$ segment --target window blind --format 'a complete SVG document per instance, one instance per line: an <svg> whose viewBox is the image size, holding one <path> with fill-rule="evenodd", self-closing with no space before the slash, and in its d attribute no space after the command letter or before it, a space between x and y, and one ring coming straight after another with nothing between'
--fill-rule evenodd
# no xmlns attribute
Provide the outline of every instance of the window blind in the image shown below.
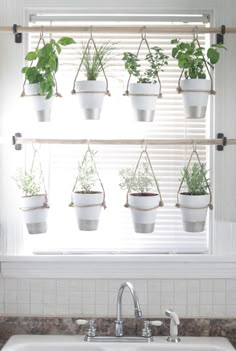
<svg viewBox="0 0 236 351"><path fill-rule="evenodd" d="M201 233L189 233L183 231L180 210L175 207L177 190L179 185L180 171L187 162L192 147L180 146L146 146L162 193L165 206L157 211L155 230L152 234L140 234L134 233L130 210L124 207L126 193L119 188L119 178L118 173L121 168L135 166L143 146L114 146L108 145L91 146L97 152L96 157L97 167L106 191L107 209L102 212L98 231L92 232L78 231L74 210L68 207L78 164L86 150L86 146L59 145L43 146L40 150L44 168L47 174L50 204L49 229L46 234L29 236L25 231L24 238L24 250L40 254L114 253L207 253L209 245L209 220L207 221L206 230ZM109 41L116 43L111 64L106 71L108 78L111 97L106 96L100 121L86 121L82 119L77 96L70 96L75 75L80 62L82 46L89 39L87 34L67 34L75 39L76 45L64 47L59 58L60 64L57 79L59 92L63 95L62 99L56 98L54 104L52 122L33 130L27 129L26 133L40 137L95 138L143 138L206 138L209 133L207 119L186 120L184 116L182 98L176 91L180 71L175 60L171 58L171 40L177 35L165 34L151 34L147 33L147 39L150 47L157 45L161 47L169 57L169 64L159 76L162 82L163 98L157 100L155 120L151 123L135 122L132 115L129 98L122 95L125 91L128 77L122 60L123 52L128 51L136 53L141 38L139 34L112 34L108 33L94 34L94 39L97 44ZM32 25L68 25L68 19L63 22L55 19L41 22L35 16ZM197 150L203 163L209 161L206 146L198 146ZM29 34L29 50L36 47L39 34ZM207 36L203 34L198 36L202 46L206 46ZM27 160L31 159L32 149L27 145L25 153ZM139 56L141 60L148 53L144 45ZM186 34L179 36L184 40L191 40L191 35ZM53 34L53 39L59 39L64 33ZM70 21L71 25L78 25L82 22ZM52 35L44 34L45 40L49 39ZM198 22L197 26L206 26L207 24ZM167 21L168 25L178 23ZM192 22L185 25L193 26ZM78 77L83 79L83 73Z"/></svg>

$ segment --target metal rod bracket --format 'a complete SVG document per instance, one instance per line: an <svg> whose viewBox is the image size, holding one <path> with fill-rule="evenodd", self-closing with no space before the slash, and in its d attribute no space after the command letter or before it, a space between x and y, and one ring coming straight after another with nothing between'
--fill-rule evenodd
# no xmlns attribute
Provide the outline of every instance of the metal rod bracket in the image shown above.
<svg viewBox="0 0 236 351"><path fill-rule="evenodd" d="M216 43L219 44L224 44L224 36L226 31L226 27L227 26L223 25L221 27L221 32L216 34Z"/></svg>
<svg viewBox="0 0 236 351"><path fill-rule="evenodd" d="M15 149L15 150L19 151L22 150L22 146L21 144L17 144L16 141L16 137L22 137L22 134L18 132L19 133L14 133L16 134L12 136L12 144L14 145Z"/></svg>
<svg viewBox="0 0 236 351"><path fill-rule="evenodd" d="M223 133L217 133L217 139L222 139L222 145L217 145L217 151L223 151L225 146L227 145L227 137L225 137Z"/></svg>
<svg viewBox="0 0 236 351"><path fill-rule="evenodd" d="M18 26L17 24L13 24L13 33L15 36L15 43L20 44L18 43L22 43L22 33L17 31L18 27Z"/></svg>

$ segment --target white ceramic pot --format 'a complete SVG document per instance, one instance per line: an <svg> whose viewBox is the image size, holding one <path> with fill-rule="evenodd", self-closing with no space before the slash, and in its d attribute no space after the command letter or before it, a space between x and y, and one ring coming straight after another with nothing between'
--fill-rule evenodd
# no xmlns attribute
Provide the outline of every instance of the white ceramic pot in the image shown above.
<svg viewBox="0 0 236 351"><path fill-rule="evenodd" d="M28 231L29 234L37 234L46 233L47 231L47 220L49 208L39 208L37 207L41 207L45 204L46 200L46 197L43 193L42 195L32 196L26 196L21 198L21 207L23 214L24 218Z"/></svg>
<svg viewBox="0 0 236 351"><path fill-rule="evenodd" d="M53 97L49 99L45 99L45 96L39 95L39 83L29 84L25 84L25 94L31 99L33 106L33 107L36 111L37 116L39 122L46 122L50 121L51 114L51 110Z"/></svg>
<svg viewBox="0 0 236 351"><path fill-rule="evenodd" d="M152 122L154 118L157 99L159 94L160 88L160 86L157 82L156 84L150 83L130 83L129 88L129 93L132 94L143 94L148 96L134 96L130 95L132 107L133 107L135 115L137 121L150 122Z"/></svg>
<svg viewBox="0 0 236 351"><path fill-rule="evenodd" d="M159 205L160 198L159 194L146 193L146 195L136 194L132 193L128 195L128 203L130 207L134 225L134 229L136 233L151 233L154 231L157 208ZM153 209L146 211L142 209Z"/></svg>
<svg viewBox="0 0 236 351"><path fill-rule="evenodd" d="M73 193L73 203L74 201L76 215L79 229L81 230L88 231L97 230L103 201L104 196L102 192L96 192L86 193L77 192ZM89 205L89 207L85 206Z"/></svg>
<svg viewBox="0 0 236 351"><path fill-rule="evenodd" d="M86 81L77 81L75 85L75 90L78 94L80 105L83 111L85 119L96 120L100 119L100 115L106 90L106 82L104 81L96 81L88 80ZM92 93L87 93L90 92Z"/></svg>
<svg viewBox="0 0 236 351"><path fill-rule="evenodd" d="M210 199L210 195L209 194L205 195L191 195L185 194L181 193L183 194L179 194L179 202L182 214L183 226L185 231L190 232L201 232L204 230L207 213L209 203Z"/></svg>
<svg viewBox="0 0 236 351"><path fill-rule="evenodd" d="M186 118L204 118L206 113L209 95L209 92L211 88L211 84L210 80L204 79L184 79L186 80L181 80L180 85L181 89L184 90L196 90L196 92L182 92L183 96L184 105ZM203 89L203 92L198 91Z"/></svg>

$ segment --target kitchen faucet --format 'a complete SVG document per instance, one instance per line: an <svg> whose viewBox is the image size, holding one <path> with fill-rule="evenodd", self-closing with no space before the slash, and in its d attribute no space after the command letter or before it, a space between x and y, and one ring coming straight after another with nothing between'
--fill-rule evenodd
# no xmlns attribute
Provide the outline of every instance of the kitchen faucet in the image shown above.
<svg viewBox="0 0 236 351"><path fill-rule="evenodd" d="M134 286L129 282L125 282L123 283L122 283L119 289L117 299L117 317L115 323L115 335L119 337L124 335L123 334L123 329L122 310L122 298L124 290L127 286L133 298L134 306L134 310L135 318L140 319L142 319L142 313L137 295Z"/></svg>

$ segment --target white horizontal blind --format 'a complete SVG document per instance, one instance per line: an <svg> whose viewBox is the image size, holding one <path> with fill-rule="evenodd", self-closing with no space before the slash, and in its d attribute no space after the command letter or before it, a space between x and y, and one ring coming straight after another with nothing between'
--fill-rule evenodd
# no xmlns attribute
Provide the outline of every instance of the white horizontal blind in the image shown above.
<svg viewBox="0 0 236 351"><path fill-rule="evenodd" d="M120 190L118 173L121 168L135 166L141 150L141 146L95 146L97 166L106 191L107 208L101 215L99 230L94 232L78 231L74 210L68 207L77 166L86 150L86 146L67 146L59 145L49 147L45 146L41 147L41 156L44 160L44 167L49 176L49 195L51 207L49 221L49 229L47 234L30 236L25 232L24 239L25 250L31 250L36 253L85 253L89 252L140 253L204 253L208 251L209 241L208 224L205 232L199 233L188 233L183 231L180 210L175 207L177 190L179 185L180 171L187 161L191 151L191 147L175 146L148 146L148 150L161 190L165 206L158 209L155 228L155 232L151 234L134 234L130 210L123 207L126 195L124 191ZM59 91L63 95L63 99L57 99L54 105L53 122L46 126L41 124L37 130L28 129L27 132L41 137L102 138L203 138L207 137L207 124L205 119L193 120L186 120L183 112L182 97L175 92L180 72L175 61L171 57L172 46L170 42L176 35L162 34L146 34L150 47L157 45L163 48L166 54L170 55L169 64L160 75L164 98L157 101L155 121L151 123L137 123L133 119L129 98L122 95L125 90L128 76L124 69L122 58L124 50L136 53L140 40L140 35L104 33L93 35L97 44L108 41L116 42L114 53L114 58L107 70L111 97L106 97L100 121L86 121L82 120L77 101L78 97L70 95L75 74L80 62L82 42L89 40L86 34L76 35L72 33L67 35L73 37L77 44L63 49L60 58L60 68L57 76ZM39 34L30 34L29 39L29 48L35 48ZM199 146L198 150L202 161L207 162L207 150L205 146ZM202 46L206 46L206 35L199 35ZM26 158L31 159L31 147L26 147ZM68 25L68 21L64 23L53 20L52 25ZM46 25L51 23L33 21L33 25ZM139 58L144 57L147 52L144 45ZM183 40L191 39L191 35L180 35ZM65 34L52 35L56 40ZM48 160L50 164L48 173L47 166ZM80 25L74 21L71 25ZM201 26L207 24L197 23ZM44 39L49 39L47 34ZM79 78L84 78L82 73Z"/></svg>

